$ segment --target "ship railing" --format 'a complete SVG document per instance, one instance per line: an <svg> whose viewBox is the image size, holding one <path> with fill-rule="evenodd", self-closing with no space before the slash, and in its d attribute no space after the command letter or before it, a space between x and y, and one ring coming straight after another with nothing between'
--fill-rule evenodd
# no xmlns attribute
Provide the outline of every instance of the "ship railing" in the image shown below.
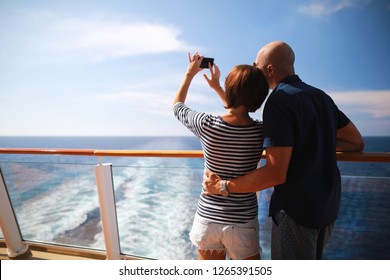
<svg viewBox="0 0 390 280"><path fill-rule="evenodd" d="M57 149L47 148L43 149L35 148L0 148L0 154L45 155L84 156L97 157L97 163L94 168L95 172L96 182L105 248L105 255L106 259L123 259L123 254L121 253L116 209L112 167L112 163L105 163L102 158L107 157L152 157L175 158L203 158L203 152L199 150L105 150L83 149ZM9 258L15 258L26 253L29 249L28 244L23 239L7 188L4 177L0 170L0 224L7 249L7 254ZM357 153L337 152L337 161L368 162L390 162L390 152L361 152ZM266 156L264 152L263 158Z"/></svg>

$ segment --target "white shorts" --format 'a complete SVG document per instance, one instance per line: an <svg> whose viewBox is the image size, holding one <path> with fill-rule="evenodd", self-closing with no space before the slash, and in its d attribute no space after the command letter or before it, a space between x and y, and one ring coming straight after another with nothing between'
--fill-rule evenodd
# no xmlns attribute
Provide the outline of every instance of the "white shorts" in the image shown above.
<svg viewBox="0 0 390 280"><path fill-rule="evenodd" d="M214 250L223 251L232 259L239 260L247 258L255 255L261 251L259 241L259 226L257 217L249 222L241 224L221 224L209 221L196 214L194 220L192 228L189 234L191 242L200 250Z"/></svg>

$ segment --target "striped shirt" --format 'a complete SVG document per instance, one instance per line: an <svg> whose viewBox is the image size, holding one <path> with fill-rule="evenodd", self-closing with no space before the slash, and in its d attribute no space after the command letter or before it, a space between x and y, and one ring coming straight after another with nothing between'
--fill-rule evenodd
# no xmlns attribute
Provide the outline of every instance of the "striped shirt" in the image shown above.
<svg viewBox="0 0 390 280"><path fill-rule="evenodd" d="M221 117L194 111L192 110L183 103L179 102L173 107L175 117L197 136L201 143L203 149L205 162L205 168L217 174L223 179L234 178L245 174L257 168L259 162L263 151L263 123L255 120L252 125L244 126L234 126L225 122ZM219 195L201 195L198 202L197 213L202 217L212 222L229 224L232 223L245 223L257 217L258 213L258 206L256 193L244 193L240 194L231 194L227 197Z"/></svg>

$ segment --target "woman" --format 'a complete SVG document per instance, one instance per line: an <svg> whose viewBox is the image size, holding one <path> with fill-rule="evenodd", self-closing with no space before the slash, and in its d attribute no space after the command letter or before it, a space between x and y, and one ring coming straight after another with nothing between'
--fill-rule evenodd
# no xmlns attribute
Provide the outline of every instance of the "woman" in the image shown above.
<svg viewBox="0 0 390 280"><path fill-rule="evenodd" d="M192 57L188 53L189 65L183 81L173 101L173 109L176 117L199 138L204 152L205 168L217 174L224 180L242 175L256 168L262 155L262 123L251 118L248 114L257 110L264 101L268 93L268 83L261 70L249 65L241 65L234 67L226 78L224 91L219 83L220 73L218 67L209 65L210 71L210 77L204 76L209 84L218 94L221 98L227 111L221 117L191 110L184 104L192 80L199 71L204 70L200 66L203 57L196 53ZM224 260L227 255L232 259L260 259L260 253L258 223L258 209L256 193L233 194L229 195L225 189L222 195L200 196L194 222L190 234L190 238L194 245L197 246L199 259L205 259Z"/></svg>

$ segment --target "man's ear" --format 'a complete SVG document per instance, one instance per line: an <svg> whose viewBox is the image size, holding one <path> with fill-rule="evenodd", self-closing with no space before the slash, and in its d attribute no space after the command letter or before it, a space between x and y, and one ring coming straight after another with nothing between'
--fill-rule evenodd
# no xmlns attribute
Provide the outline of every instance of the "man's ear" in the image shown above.
<svg viewBox="0 0 390 280"><path fill-rule="evenodd" d="M274 72L274 66L271 64L267 66L267 75L272 75Z"/></svg>

